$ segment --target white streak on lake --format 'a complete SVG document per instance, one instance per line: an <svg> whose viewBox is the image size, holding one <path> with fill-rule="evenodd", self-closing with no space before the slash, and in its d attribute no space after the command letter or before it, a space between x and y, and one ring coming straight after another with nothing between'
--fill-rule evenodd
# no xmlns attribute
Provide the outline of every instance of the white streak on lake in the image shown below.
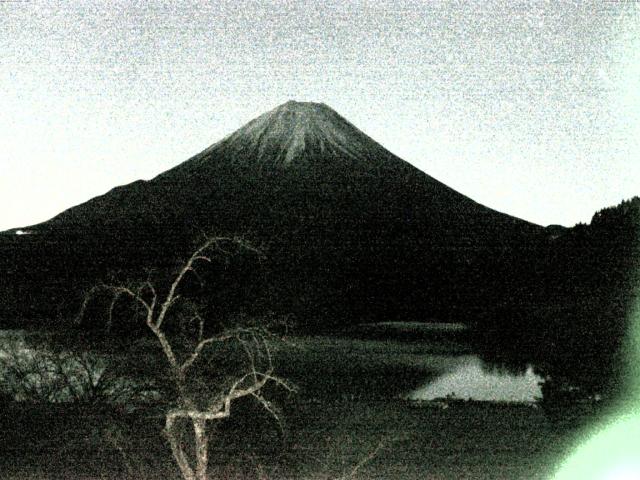
<svg viewBox="0 0 640 480"><path fill-rule="evenodd" d="M542 397L540 385L542 378L534 373L531 366L522 375L488 370L484 367L480 358L474 355L465 355L455 358L450 370L409 394L408 398L412 400L431 400L448 396L460 399L469 399L481 401L516 402L532 402Z"/></svg>

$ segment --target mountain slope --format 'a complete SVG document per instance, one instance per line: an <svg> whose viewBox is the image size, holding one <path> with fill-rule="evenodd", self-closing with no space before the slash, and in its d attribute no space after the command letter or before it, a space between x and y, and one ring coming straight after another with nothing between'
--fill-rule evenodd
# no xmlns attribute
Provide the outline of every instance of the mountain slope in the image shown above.
<svg viewBox="0 0 640 480"><path fill-rule="evenodd" d="M243 234L263 246L269 260L260 270L244 280L252 294L260 297L251 304L257 309L297 313L301 318L338 323L378 318L453 318L470 314L499 291L518 289L518 263L544 234L543 228L486 208L455 191L390 153L331 109L323 104L289 102L259 117L187 161L149 181L140 181L118 188L64 212L49 221L28 228L37 259L55 279L54 303L62 298L77 298L70 292L115 270L125 270L130 277L147 267L166 269L185 254L199 232ZM72 274L60 275L73 263ZM52 280L45 275L41 281L49 286Z"/></svg>
<svg viewBox="0 0 640 480"><path fill-rule="evenodd" d="M491 217L491 222L523 226L525 222L492 211L461 195L392 154L356 128L324 104L289 102L259 117L191 159L147 182L138 181L126 186L116 188L103 196L71 209L33 229L69 229L82 224L111 223L117 215L124 221L132 221L132 211L137 211L136 221L162 222L161 217L173 208L180 217L197 214L198 207L191 212L180 211L181 207L206 201L223 193L230 196L243 195L248 202L279 182L282 186L279 191L267 193L287 195L286 187L300 190L303 195L324 196L329 200L385 195L389 205L383 211L393 209L395 202L409 199L422 200L421 204L407 206L416 215L433 205L428 213L433 217L442 216L453 211L460 216L459 220L469 220L475 215ZM251 182L252 190L244 188L243 182ZM115 208L107 216L102 212L108 208ZM429 200L432 205L425 205L423 200ZM528 223L531 230L536 228Z"/></svg>

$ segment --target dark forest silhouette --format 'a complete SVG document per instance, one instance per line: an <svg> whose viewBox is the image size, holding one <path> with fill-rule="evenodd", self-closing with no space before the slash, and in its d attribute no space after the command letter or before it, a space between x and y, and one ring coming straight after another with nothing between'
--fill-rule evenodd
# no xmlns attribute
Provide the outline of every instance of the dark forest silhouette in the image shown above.
<svg viewBox="0 0 640 480"><path fill-rule="evenodd" d="M531 264L532 268L525 282L529 282L528 294L505 298L493 309L488 309L475 324L476 340L488 362L509 365L516 370L531 362L546 380L543 391L548 397L575 389L571 395L585 397L618 393L624 381L623 375L625 363L623 341L630 328L630 313L640 285L640 198L635 197L616 206L602 209L594 215L590 224L579 224L558 234L545 245Z"/></svg>

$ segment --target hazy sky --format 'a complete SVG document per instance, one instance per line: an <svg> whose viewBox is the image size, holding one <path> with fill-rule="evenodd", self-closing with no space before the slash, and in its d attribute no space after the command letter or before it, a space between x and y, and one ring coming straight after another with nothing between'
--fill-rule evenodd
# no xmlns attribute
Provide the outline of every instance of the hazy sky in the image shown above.
<svg viewBox="0 0 640 480"><path fill-rule="evenodd" d="M0 230L35 223L119 185L140 178L150 178L188 158L258 115L290 99L325 102L393 152L457 190L490 207L542 224L587 222L595 210L640 193L640 2L599 0L590 2L444 1L215 2L0 0Z"/></svg>

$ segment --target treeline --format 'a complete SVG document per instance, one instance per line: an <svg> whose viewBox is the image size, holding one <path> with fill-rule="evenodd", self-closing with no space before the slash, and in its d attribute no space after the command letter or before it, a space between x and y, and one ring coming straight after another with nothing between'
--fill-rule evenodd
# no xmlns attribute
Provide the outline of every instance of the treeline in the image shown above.
<svg viewBox="0 0 640 480"><path fill-rule="evenodd" d="M637 297L640 284L640 198L635 197L618 205L598 211L588 225L579 224L567 230L552 229L545 244L533 253L536 259L529 259L530 268L521 281L518 294L505 297L492 308L488 308L475 324L476 339L486 358L492 361L518 369L531 362L546 380L543 390L549 397L561 390L572 390L582 396L611 395L618 391L624 382L625 353L623 349L623 342L631 327L631 309Z"/></svg>

